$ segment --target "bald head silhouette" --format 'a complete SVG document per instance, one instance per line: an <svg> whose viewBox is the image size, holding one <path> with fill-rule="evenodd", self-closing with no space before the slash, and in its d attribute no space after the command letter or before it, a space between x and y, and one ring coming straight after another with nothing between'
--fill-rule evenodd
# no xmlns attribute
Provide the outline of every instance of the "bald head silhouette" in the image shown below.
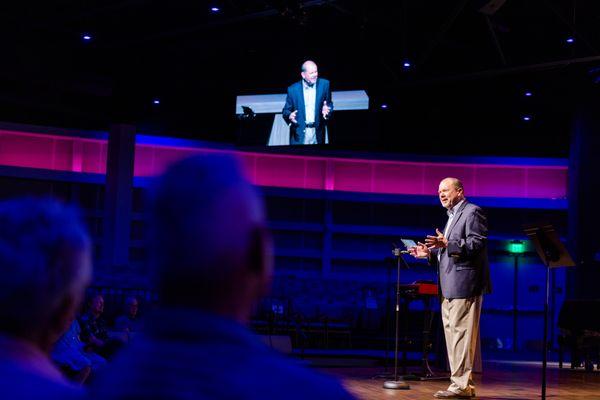
<svg viewBox="0 0 600 400"><path fill-rule="evenodd" d="M272 271L270 259L270 243L265 225L262 201L256 190L245 177L238 158L227 155L201 155L184 160L173 165L157 180L151 203L151 223L150 243L161 301L167 306L200 308L243 321L247 318L255 301L265 294L269 287Z"/></svg>

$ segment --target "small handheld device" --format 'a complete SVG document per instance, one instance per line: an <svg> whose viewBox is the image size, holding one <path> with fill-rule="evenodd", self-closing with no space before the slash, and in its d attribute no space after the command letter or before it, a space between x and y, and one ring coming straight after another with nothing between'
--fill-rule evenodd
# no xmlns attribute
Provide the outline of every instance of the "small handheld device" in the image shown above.
<svg viewBox="0 0 600 400"><path fill-rule="evenodd" d="M417 244L414 240L408 239L401 239L401 241L407 250L408 249L417 246Z"/></svg>

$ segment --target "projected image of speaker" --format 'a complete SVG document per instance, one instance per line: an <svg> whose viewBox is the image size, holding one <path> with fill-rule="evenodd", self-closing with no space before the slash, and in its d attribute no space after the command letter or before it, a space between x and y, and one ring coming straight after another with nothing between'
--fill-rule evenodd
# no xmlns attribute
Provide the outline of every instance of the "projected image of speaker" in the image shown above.
<svg viewBox="0 0 600 400"><path fill-rule="evenodd" d="M266 95L255 95L237 96L236 103L236 114L238 121L238 145L247 146L290 146L290 137L293 133L291 124L286 123L282 115L282 111L286 100L286 94L268 94ZM334 116L325 129L323 142L315 145L340 145L346 148L345 144L352 144L367 137L368 121L367 113L369 108L369 97L363 89L353 91L342 91L332 92L332 101L335 111Z"/></svg>

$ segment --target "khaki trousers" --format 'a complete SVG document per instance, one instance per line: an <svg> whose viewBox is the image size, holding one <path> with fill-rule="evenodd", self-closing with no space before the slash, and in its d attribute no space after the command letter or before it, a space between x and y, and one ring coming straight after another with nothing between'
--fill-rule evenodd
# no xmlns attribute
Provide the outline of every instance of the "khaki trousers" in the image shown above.
<svg viewBox="0 0 600 400"><path fill-rule="evenodd" d="M442 320L444 328L447 350L448 359L451 371L451 383L448 390L458 393L471 393L475 389L472 377L473 366L479 333L479 326L482 300L482 296L462 299L449 299L443 298L441 305Z"/></svg>

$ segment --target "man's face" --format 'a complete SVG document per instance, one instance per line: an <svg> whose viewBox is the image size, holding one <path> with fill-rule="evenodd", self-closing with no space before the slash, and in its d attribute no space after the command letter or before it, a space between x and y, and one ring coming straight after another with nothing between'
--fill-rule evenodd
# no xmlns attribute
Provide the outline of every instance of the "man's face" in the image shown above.
<svg viewBox="0 0 600 400"><path fill-rule="evenodd" d="M450 179L445 179L440 182L438 191L438 195L441 203L446 209L450 209L456 205L457 203L461 201L463 197L463 193L462 189L457 189L454 181Z"/></svg>
<svg viewBox="0 0 600 400"><path fill-rule="evenodd" d="M312 85L316 83L318 76L318 70L316 64L312 63L308 63L304 66L304 70L301 74L302 78L308 83Z"/></svg>
<svg viewBox="0 0 600 400"><path fill-rule="evenodd" d="M103 312L104 304L104 300L102 296L97 296L92 299L91 305L91 309L93 313L99 314Z"/></svg>
<svg viewBox="0 0 600 400"><path fill-rule="evenodd" d="M129 312L130 316L135 317L138 311L138 303L137 299L132 299L129 305Z"/></svg>

